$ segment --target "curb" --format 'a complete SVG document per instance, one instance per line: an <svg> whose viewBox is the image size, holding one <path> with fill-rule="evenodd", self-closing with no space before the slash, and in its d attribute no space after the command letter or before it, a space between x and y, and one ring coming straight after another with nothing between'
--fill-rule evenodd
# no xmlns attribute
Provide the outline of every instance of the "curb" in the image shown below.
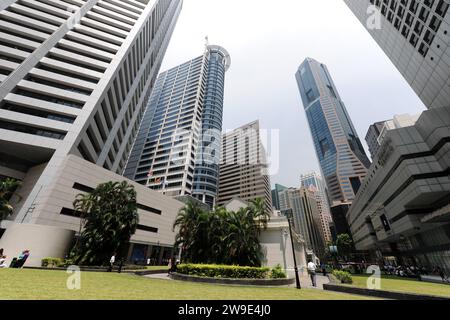
<svg viewBox="0 0 450 320"><path fill-rule="evenodd" d="M187 275L175 273L170 274L171 279L176 280L193 282L215 284L239 285L252 286L284 286L291 285L295 283L295 278L285 279L242 279L220 278L209 278Z"/></svg>
<svg viewBox="0 0 450 320"><path fill-rule="evenodd" d="M323 286L324 290L353 294L375 297L396 300L450 300L450 298L443 297L439 296L428 295L409 293L405 293L383 290L374 290L356 287L350 286L346 286L334 284L324 284Z"/></svg>

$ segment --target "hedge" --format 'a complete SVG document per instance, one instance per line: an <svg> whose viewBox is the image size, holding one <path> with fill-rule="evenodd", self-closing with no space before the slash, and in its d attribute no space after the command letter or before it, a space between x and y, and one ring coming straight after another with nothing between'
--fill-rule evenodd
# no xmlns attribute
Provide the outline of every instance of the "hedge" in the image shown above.
<svg viewBox="0 0 450 320"><path fill-rule="evenodd" d="M42 259L41 262L42 267L64 267L71 264L71 261L67 259L47 257Z"/></svg>
<svg viewBox="0 0 450 320"><path fill-rule="evenodd" d="M349 272L337 270L335 270L334 269L333 274L341 283L350 284L354 283L351 275Z"/></svg>
<svg viewBox="0 0 450 320"><path fill-rule="evenodd" d="M271 272L270 268L262 267L245 267L237 266L217 265L195 264L181 264L177 266L177 273L188 275L203 277L218 278L250 279L265 279L270 278Z"/></svg>

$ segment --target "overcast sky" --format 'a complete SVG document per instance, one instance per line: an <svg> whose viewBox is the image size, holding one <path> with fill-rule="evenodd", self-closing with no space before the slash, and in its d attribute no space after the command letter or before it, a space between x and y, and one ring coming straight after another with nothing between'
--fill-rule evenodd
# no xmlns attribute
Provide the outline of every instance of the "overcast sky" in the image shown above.
<svg viewBox="0 0 450 320"><path fill-rule="evenodd" d="M231 67L226 76L223 129L230 130L257 119L264 129L280 129L280 168L278 174L271 176L271 184L279 183L288 186L298 186L300 174L320 169L313 146L311 136L295 79L297 68L306 57L311 57L327 65L363 144L367 147L364 139L369 125L374 122L391 118L396 114L408 113L415 114L426 109L391 62L348 8L341 0L184 0L184 5L164 61L161 72L201 55L204 49L205 35L209 36L210 43L223 46L229 51L232 61Z"/></svg>

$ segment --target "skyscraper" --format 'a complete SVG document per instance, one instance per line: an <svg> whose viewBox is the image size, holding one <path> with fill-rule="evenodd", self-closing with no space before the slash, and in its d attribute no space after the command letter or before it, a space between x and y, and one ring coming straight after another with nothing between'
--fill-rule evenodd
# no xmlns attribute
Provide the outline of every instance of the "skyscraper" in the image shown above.
<svg viewBox="0 0 450 320"><path fill-rule="evenodd" d="M330 224L332 221L328 199L326 185L322 178L319 174L315 172L310 173L306 174L300 176L301 185L315 194L320 215L320 224L323 236L325 241L328 242L332 241L332 238L330 228Z"/></svg>
<svg viewBox="0 0 450 320"><path fill-rule="evenodd" d="M320 220L320 213L315 194L306 188L303 187L299 188L291 188L285 189L279 192L280 208L281 212L291 209L293 213L294 227L297 233L301 235L305 241L308 250L313 252L317 256L322 257L324 250L324 242L323 235L321 231Z"/></svg>
<svg viewBox="0 0 450 320"><path fill-rule="evenodd" d="M230 56L224 48L217 46L207 46L204 54L194 59L160 74L157 80L153 91L140 129L125 171L125 176L169 196L177 196L192 195L211 206L216 203L219 170L220 150L225 72L230 67Z"/></svg>
<svg viewBox="0 0 450 320"><path fill-rule="evenodd" d="M419 97L428 108L450 106L450 88L448 84L450 80L449 56L450 44L450 14L449 10L450 5L447 0L429 0L425 1L411 0L387 0L383 1L377 0L344 0L349 7L405 78ZM378 27L375 22L379 17L381 23Z"/></svg>
<svg viewBox="0 0 450 320"><path fill-rule="evenodd" d="M280 210L279 192L283 191L283 190L287 189L287 187L277 184L275 184L275 189L272 189L271 193L272 195L272 205L276 210Z"/></svg>
<svg viewBox="0 0 450 320"><path fill-rule="evenodd" d="M312 135L317 156L319 160L322 172L326 182L332 206L337 203L351 201L355 196L367 172L370 162L367 157L345 107L334 84L326 66L308 57L299 68L296 74L296 78Z"/></svg>
<svg viewBox="0 0 450 320"><path fill-rule="evenodd" d="M219 191L218 204L222 206L234 198L239 198L245 201L250 201L259 198L264 199L268 213L272 213L272 204L270 184L270 179L267 172L267 167L266 154L260 138L260 132L259 121L255 121L223 135L222 142L222 159L220 163Z"/></svg>
<svg viewBox="0 0 450 320"><path fill-rule="evenodd" d="M12 221L21 224L55 226L75 230L79 229L79 220L71 209L75 194L82 189L86 192L104 179L119 180L110 176L122 173L146 107L155 80L182 6L181 0L125 0L47 1L43 2L6 0L0 3L0 178L11 177L22 181L22 187L17 191L22 197L16 205L11 221L2 223L2 228L8 228ZM73 182L79 178L90 185L85 187ZM165 209L158 212L165 216Z"/></svg>

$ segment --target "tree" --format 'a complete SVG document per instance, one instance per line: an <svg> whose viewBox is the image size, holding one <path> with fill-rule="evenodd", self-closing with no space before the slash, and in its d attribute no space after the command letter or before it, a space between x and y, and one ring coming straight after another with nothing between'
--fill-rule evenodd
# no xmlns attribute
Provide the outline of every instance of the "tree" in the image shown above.
<svg viewBox="0 0 450 320"><path fill-rule="evenodd" d="M348 234L340 234L337 236L336 245L338 250L338 254L345 260L346 260L348 256L352 253L353 249L353 242L351 236Z"/></svg>
<svg viewBox="0 0 450 320"><path fill-rule="evenodd" d="M183 260L188 262L197 263L232 264L246 266L260 266L263 257L262 250L259 240L260 233L262 228L266 228L269 217L265 209L265 205L263 201L255 200L246 208L242 208L236 212L228 211L222 207L217 207L211 212L205 212L200 208L198 204L191 202L187 203L185 207L181 209L174 224L173 229L178 229L176 237L175 246L183 246Z"/></svg>
<svg viewBox="0 0 450 320"><path fill-rule="evenodd" d="M13 210L13 206L10 202L10 200L13 195L15 191L21 184L18 180L8 178L8 179L1 181L0 182L0 221L5 219L12 214Z"/></svg>
<svg viewBox="0 0 450 320"><path fill-rule="evenodd" d="M81 219L80 226L80 234L77 242L71 252L71 256L77 264L88 265L102 265L108 262L111 255L116 254L120 256L128 246L130 238L135 232L138 225L138 219L136 193L133 186L124 181L122 182L109 182L99 185L96 189L89 193L83 194L79 194L73 204L74 208L79 214Z"/></svg>

